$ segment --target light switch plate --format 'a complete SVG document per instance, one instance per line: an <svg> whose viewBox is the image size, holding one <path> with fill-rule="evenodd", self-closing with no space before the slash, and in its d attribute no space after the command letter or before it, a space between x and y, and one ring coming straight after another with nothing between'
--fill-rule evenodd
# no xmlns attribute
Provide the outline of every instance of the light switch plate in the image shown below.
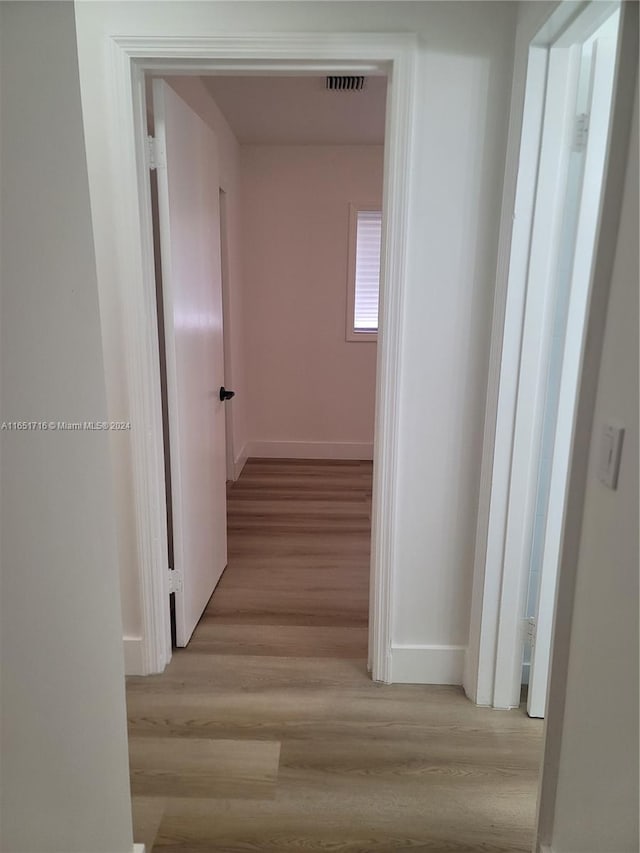
<svg viewBox="0 0 640 853"><path fill-rule="evenodd" d="M602 429L600 445L600 450L598 470L598 479L614 491L617 487L622 447L624 434L624 428L609 423L605 423Z"/></svg>

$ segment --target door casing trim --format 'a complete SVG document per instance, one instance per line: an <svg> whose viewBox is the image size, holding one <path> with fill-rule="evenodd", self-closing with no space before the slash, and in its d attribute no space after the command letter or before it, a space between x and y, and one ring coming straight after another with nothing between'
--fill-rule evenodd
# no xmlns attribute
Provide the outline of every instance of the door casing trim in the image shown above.
<svg viewBox="0 0 640 853"><path fill-rule="evenodd" d="M407 255L407 234L417 46L415 34L277 33L255 35L241 34L181 37L108 35L106 96L109 108L105 123L110 155L110 192L114 209L120 211L110 239L116 248L115 257L103 264L100 226L94 226L99 292L117 287L123 320L124 353L115 353L104 343L105 370L116 359L122 366L132 427L129 446L134 512L133 527L137 548L142 630L141 656L144 674L162 672L172 656L168 607L167 534L157 322L149 174L144 155L146 130L145 71L164 74L242 73L255 74L388 74L388 87L384 167L383 242L377 365L369 634L369 665L374 681L391 681L391 648L396 529L399 392L401 372L402 323ZM92 138L86 140L88 159ZM119 273L113 281L113 264Z"/></svg>

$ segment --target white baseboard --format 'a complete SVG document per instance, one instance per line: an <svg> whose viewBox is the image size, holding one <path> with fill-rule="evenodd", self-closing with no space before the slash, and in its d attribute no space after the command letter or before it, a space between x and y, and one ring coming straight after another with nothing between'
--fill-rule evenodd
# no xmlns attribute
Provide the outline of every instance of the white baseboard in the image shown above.
<svg viewBox="0 0 640 853"><path fill-rule="evenodd" d="M319 459L354 460L373 460L373 443L347 442L312 442L290 441L253 441L247 443L245 450L248 457L266 458Z"/></svg>
<svg viewBox="0 0 640 853"><path fill-rule="evenodd" d="M247 445L245 445L242 450L238 456L235 460L234 465L234 482L238 480L246 463L248 458L247 449Z"/></svg>
<svg viewBox="0 0 640 853"><path fill-rule="evenodd" d="M142 637L124 637L123 641L124 645L124 655L125 675L144 675Z"/></svg>
<svg viewBox="0 0 640 853"><path fill-rule="evenodd" d="M133 847L133 853L145 853L145 845L143 844L134 844Z"/></svg>
<svg viewBox="0 0 640 853"><path fill-rule="evenodd" d="M391 651L391 683L439 684L448 685L461 685L463 677L464 658L466 647L455 645L393 645Z"/></svg>

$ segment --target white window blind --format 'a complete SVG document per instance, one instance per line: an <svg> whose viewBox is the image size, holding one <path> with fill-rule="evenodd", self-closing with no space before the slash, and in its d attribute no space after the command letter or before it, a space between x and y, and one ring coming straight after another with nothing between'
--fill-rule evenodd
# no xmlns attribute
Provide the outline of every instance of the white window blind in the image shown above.
<svg viewBox="0 0 640 853"><path fill-rule="evenodd" d="M376 332L378 328L378 314L380 267L382 217L381 211L358 210L357 215L354 311L353 327L356 332Z"/></svg>

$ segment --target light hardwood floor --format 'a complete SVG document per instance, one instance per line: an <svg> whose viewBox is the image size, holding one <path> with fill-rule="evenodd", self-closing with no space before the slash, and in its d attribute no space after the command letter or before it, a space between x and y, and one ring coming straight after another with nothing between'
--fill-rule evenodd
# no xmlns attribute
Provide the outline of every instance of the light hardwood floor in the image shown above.
<svg viewBox="0 0 640 853"><path fill-rule="evenodd" d="M128 679L127 690L135 838L156 853L184 853L269 851L273 853L430 851L434 853L513 853L531 850L542 727L519 711L501 712L475 708L457 687L372 684L366 670L371 463L250 460L238 482L229 491L229 564L187 650L178 650L163 676Z"/></svg>

